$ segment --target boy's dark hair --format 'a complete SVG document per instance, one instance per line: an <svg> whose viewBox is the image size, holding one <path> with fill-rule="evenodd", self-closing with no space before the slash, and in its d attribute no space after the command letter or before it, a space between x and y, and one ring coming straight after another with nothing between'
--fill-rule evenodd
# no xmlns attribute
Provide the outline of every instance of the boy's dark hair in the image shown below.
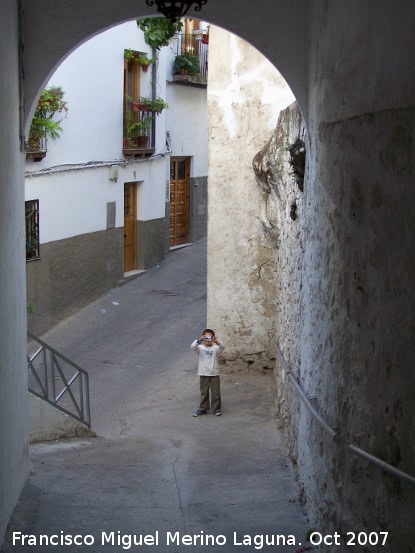
<svg viewBox="0 0 415 553"><path fill-rule="evenodd" d="M212 335L214 338L215 336L215 332L211 329L207 328L203 331L202 335L206 334L207 333L213 334Z"/></svg>

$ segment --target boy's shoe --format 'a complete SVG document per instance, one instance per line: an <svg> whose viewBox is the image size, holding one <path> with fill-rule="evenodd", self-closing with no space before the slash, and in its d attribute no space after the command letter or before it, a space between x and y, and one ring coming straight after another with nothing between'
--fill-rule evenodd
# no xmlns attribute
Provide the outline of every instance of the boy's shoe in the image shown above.
<svg viewBox="0 0 415 553"><path fill-rule="evenodd" d="M206 415L207 413L207 411L199 409L192 415L195 417L201 416L202 415Z"/></svg>
<svg viewBox="0 0 415 553"><path fill-rule="evenodd" d="M221 411L215 411L215 416L221 416L222 415Z"/></svg>

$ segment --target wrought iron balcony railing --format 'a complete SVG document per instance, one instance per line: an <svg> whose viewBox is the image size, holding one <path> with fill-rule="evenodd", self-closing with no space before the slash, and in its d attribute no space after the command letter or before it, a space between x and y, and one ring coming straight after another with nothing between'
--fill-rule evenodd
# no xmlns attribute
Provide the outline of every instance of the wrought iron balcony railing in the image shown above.
<svg viewBox="0 0 415 553"><path fill-rule="evenodd" d="M182 55L186 52L197 57L199 62L200 77L205 78L207 77L208 69L208 43L206 38L199 40L192 34L180 34L177 43L176 55ZM208 35L201 35L204 37L208 37Z"/></svg>
<svg viewBox="0 0 415 553"><path fill-rule="evenodd" d="M143 153L152 153L155 148L155 119L157 114L153 111L149 111L145 104L133 101L124 101L124 128L123 151L125 155L131 155Z"/></svg>

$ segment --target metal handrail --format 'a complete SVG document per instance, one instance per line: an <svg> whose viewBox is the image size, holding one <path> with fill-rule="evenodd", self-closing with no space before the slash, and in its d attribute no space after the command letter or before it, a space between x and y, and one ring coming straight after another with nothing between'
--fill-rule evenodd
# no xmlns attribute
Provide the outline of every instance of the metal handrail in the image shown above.
<svg viewBox="0 0 415 553"><path fill-rule="evenodd" d="M33 389L29 384L29 391L33 394L51 404L68 415L83 423L89 428L91 428L91 422L89 388L89 377L88 372L31 333L27 332L29 338L39 344L40 346L36 352L30 356L28 354L28 368L33 376L39 390ZM67 378L61 365L64 362L76 371ZM69 398L69 407L58 403L63 398ZM56 392L56 383L60 380L63 385L62 389ZM35 366L34 361L41 355L42 359L39 367ZM73 390L75 382L78 382L78 394ZM78 395L78 399L74 396Z"/></svg>
<svg viewBox="0 0 415 553"><path fill-rule="evenodd" d="M289 368L282 354L277 341L275 339L274 343L279 359L287 374L311 414L325 431L330 435L334 442L341 443L340 436L338 432L329 426L327 422L321 417L300 385L297 379ZM415 478L367 452L352 444L346 443L346 447L354 454L383 470L392 476L406 482L415 487Z"/></svg>

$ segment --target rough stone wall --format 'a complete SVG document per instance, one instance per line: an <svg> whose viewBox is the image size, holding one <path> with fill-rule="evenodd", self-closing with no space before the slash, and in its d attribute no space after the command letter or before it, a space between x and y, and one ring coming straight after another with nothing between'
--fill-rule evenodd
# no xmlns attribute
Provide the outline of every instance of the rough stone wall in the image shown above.
<svg viewBox="0 0 415 553"><path fill-rule="evenodd" d="M277 126L269 142L254 158L253 167L261 193L261 222L269 237L277 251L276 266L276 296L274 316L275 317L276 341L283 352L287 363L294 373L298 374L300 354L301 321L302 313L300 301L304 252L304 184L296 182L295 174L291 165L289 147L298 140L306 141L306 131L298 104L294 103L280 113ZM277 396L277 408L280 422L284 424L286 431L286 440L290 456L293 460L297 460L297 437L298 415L301 406L298 395L288 380L284 369L277 363L275 372Z"/></svg>
<svg viewBox="0 0 415 553"><path fill-rule="evenodd" d="M310 149L308 163L309 174L306 188L305 245L302 278L301 306L302 314L300 354L297 363L300 368L302 384L310 397L316 396L316 406L332 427L340 429L342 439L357 446L405 472L415 474L413 433L415 425L415 385L413 335L415 324L415 298L413 292L415 269L413 251L415 204L413 193L415 109L410 108L378 111L319 125L315 147ZM319 523L341 532L354 528L372 531L390 531L386 552L413 552L413 522L415 515L415 489L389 476L330 441L305 415L301 415L298 427L298 462L309 503L311 516Z"/></svg>
<svg viewBox="0 0 415 553"><path fill-rule="evenodd" d="M309 84L310 113L304 223L305 232L301 298L302 320L298 364L302 386L332 427L338 427L342 440L356 445L409 474L415 475L415 443L413 436L415 421L415 385L413 333L415 326L415 269L413 251L415 232L415 198L413 194L415 148L414 131L414 72L406 69L412 66L414 11L410 2L330 2L318 0L311 3ZM390 553L414 551L415 489L349 453L346 449L330 441L304 412L300 411L298 428L298 464L312 519L329 531L345 532L350 530L389 531L388 544L380 550Z"/></svg>
<svg viewBox="0 0 415 553"><path fill-rule="evenodd" d="M207 325L216 330L226 346L223 358L227 366L236 369L264 370L272 367L274 354L273 341L275 334L276 284L275 276L277 253L275 241L264 228L260 220L260 201L261 197L252 168L252 160L258 149L258 144L264 144L273 131L280 109L291 103L293 95L280 75L264 57L247 43L220 29L210 27L208 100L209 120L209 197L208 238L208 308Z"/></svg>
<svg viewBox="0 0 415 553"><path fill-rule="evenodd" d="M414 474L413 447L415 375L413 369L415 360L410 338L414 325L415 299L410 291L415 275L412 251L415 203L410 192L414 173L414 146L415 110L407 109L368 114L320 127L318 155L314 150L307 151L309 171L315 171L312 182L308 174L302 193L293 180L286 145L305 133L298 108L295 103L282 113L275 133L268 145L255 157L254 166L263 195L263 223L278 245L276 324L278 340L285 359L309 397L315 397L314 405L331 427L338 429L343 443L336 444L318 427L300 401L279 362L275 371L280 419L285 423L287 443L291 457L298 465L299 480L313 525L342 533L359 529L369 532L390 531L389 540L383 551L412 552L413 521L415 512L415 490L350 453L343 444L353 444L407 473ZM297 205L295 221L291 216L293 202ZM348 550L337 545L335 551Z"/></svg>

